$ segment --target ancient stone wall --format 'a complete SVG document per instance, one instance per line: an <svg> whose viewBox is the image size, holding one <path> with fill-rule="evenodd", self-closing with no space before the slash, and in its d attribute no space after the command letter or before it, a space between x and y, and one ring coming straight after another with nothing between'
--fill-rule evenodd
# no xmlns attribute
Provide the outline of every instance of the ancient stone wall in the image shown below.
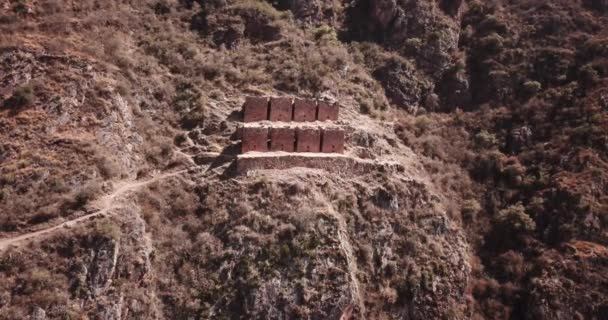
<svg viewBox="0 0 608 320"><path fill-rule="evenodd" d="M296 139L295 129L291 128L270 128L270 150L275 151L294 152Z"/></svg>
<svg viewBox="0 0 608 320"><path fill-rule="evenodd" d="M243 122L254 122L266 120L268 119L268 98L264 97L247 97L245 102L243 106Z"/></svg>
<svg viewBox="0 0 608 320"><path fill-rule="evenodd" d="M266 156L261 154L255 156L241 155L237 156L237 162L236 169L238 173L245 173L251 170L276 169L281 170L296 167L302 167L320 169L340 174L351 175L359 175L383 171L388 172L403 171L403 167L397 163L378 163L347 157L341 155L329 156L330 155L319 156L291 153L293 154L275 155Z"/></svg>
<svg viewBox="0 0 608 320"><path fill-rule="evenodd" d="M242 136L242 141L241 148L242 154L250 151L255 151L264 152L268 151L268 139L269 137L267 128L257 127L243 127L241 132Z"/></svg>
<svg viewBox="0 0 608 320"><path fill-rule="evenodd" d="M322 100L294 99L290 97L274 97L270 98L264 97L247 97L243 107L243 122L255 122L268 120L272 121L291 122L289 121L300 122L329 121L337 121L339 116L339 107L338 103L330 103Z"/></svg>
<svg viewBox="0 0 608 320"><path fill-rule="evenodd" d="M316 102L311 100L296 99L294 103L294 112L293 121L298 122L310 122L316 120L317 109Z"/></svg>
<svg viewBox="0 0 608 320"><path fill-rule="evenodd" d="M321 133L320 129L304 128L296 128L296 152L320 152Z"/></svg>
<svg viewBox="0 0 608 320"><path fill-rule="evenodd" d="M290 97L247 97L243 107L243 122L247 123L265 121L271 122L248 124L239 127L236 137L241 139L242 154L237 157L237 172L241 173L256 169L285 169L295 167L302 167L315 168L349 174L364 174L378 169L383 170L384 166L358 159L342 156L345 144L345 131L339 126L325 123L307 124L303 122L328 121L337 121L339 116L339 105L335 103L302 99L294 99ZM269 151L282 153L263 153ZM262 153L248 153L253 151Z"/></svg>
<svg viewBox="0 0 608 320"><path fill-rule="evenodd" d="M270 110L269 121L278 121L289 122L292 120L293 112L293 102L291 98L285 97L280 97L276 98L270 98Z"/></svg>
<svg viewBox="0 0 608 320"><path fill-rule="evenodd" d="M338 120L339 112L339 107L337 103L330 104L330 103L323 101L317 101L318 108L317 113L317 120L321 121L325 121L327 120L332 121L336 121Z"/></svg>
<svg viewBox="0 0 608 320"><path fill-rule="evenodd" d="M305 152L344 153L345 134L343 129L336 128L326 128L324 129L307 127L303 128L285 127L272 127L268 128L260 127L244 127L239 130L241 138L243 142L243 152L252 151L266 151ZM270 144L270 148L264 149L264 141Z"/></svg>
<svg viewBox="0 0 608 320"><path fill-rule="evenodd" d="M321 152L326 153L343 153L344 149L344 131L337 129L323 129L322 134L322 141Z"/></svg>

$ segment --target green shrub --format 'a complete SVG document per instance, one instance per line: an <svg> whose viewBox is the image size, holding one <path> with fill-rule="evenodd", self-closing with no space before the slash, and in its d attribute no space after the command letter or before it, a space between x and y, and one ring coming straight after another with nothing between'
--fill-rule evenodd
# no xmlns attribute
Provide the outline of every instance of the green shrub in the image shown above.
<svg viewBox="0 0 608 320"><path fill-rule="evenodd" d="M36 269L30 272L29 279L30 284L32 290L35 291L49 288L52 282L52 276L48 270L42 269Z"/></svg>
<svg viewBox="0 0 608 320"><path fill-rule="evenodd" d="M536 81L527 81L523 83L523 88L527 95L533 95L539 92L542 88L542 86L540 82Z"/></svg>
<svg viewBox="0 0 608 320"><path fill-rule="evenodd" d="M468 199L463 202L461 209L461 213L465 221L472 221L477 215L481 210L481 207L478 201L474 199Z"/></svg>
<svg viewBox="0 0 608 320"><path fill-rule="evenodd" d="M203 105L197 104L194 108L185 114L181 119L181 124L184 129L192 129L200 125L202 125L205 118L205 109Z"/></svg>
<svg viewBox="0 0 608 320"><path fill-rule="evenodd" d="M506 156L497 150L494 151L484 152L476 158L474 162L473 173L480 179L485 179L495 177L495 175L502 172L503 167Z"/></svg>
<svg viewBox="0 0 608 320"><path fill-rule="evenodd" d="M482 130L474 136L474 144L475 148L479 150L486 149L492 149L498 145L498 140L495 135L485 130Z"/></svg>
<svg viewBox="0 0 608 320"><path fill-rule="evenodd" d="M95 160L96 165L100 173L103 177L107 179L115 177L119 174L120 169L117 163L111 159L105 156L98 156Z"/></svg>
<svg viewBox="0 0 608 320"><path fill-rule="evenodd" d="M360 107L360 112L364 114L370 114L373 108L373 102L372 102L368 99L363 99L359 101Z"/></svg>
<svg viewBox="0 0 608 320"><path fill-rule="evenodd" d="M585 58L590 60L600 56L604 56L608 54L608 39L602 38L604 39L592 39L585 42L582 47L583 54Z"/></svg>
<svg viewBox="0 0 608 320"><path fill-rule="evenodd" d="M510 184L515 186L519 185L522 181L525 173L525 168L518 162L520 161L515 161L517 162L507 164L503 169L503 174Z"/></svg>
<svg viewBox="0 0 608 320"><path fill-rule="evenodd" d="M536 229L536 225L534 221L526 212L524 207L520 201L516 204L508 207L504 209L499 211L498 215L495 217L495 221L498 227L502 229L506 234L519 233L525 233L534 231Z"/></svg>
<svg viewBox="0 0 608 320"><path fill-rule="evenodd" d="M491 32L504 33L508 30L506 26L497 16L490 14L485 17L483 21L479 24L479 29L484 32Z"/></svg>
<svg viewBox="0 0 608 320"><path fill-rule="evenodd" d="M31 105L34 101L35 97L34 92L34 87L30 84L26 84L16 89L10 99L11 104L16 107L23 107Z"/></svg>
<svg viewBox="0 0 608 320"><path fill-rule="evenodd" d="M405 41L405 47L408 51L412 53L416 53L419 52L423 45L422 40L419 38L410 38Z"/></svg>
<svg viewBox="0 0 608 320"><path fill-rule="evenodd" d="M337 39L337 35L335 29L327 25L323 25L313 30L314 38L317 40L325 40L336 41Z"/></svg>
<svg viewBox="0 0 608 320"><path fill-rule="evenodd" d="M114 223L110 220L105 219L95 224L93 232L94 235L100 237L110 240L118 241L121 236L121 231L119 226Z"/></svg>
<svg viewBox="0 0 608 320"><path fill-rule="evenodd" d="M281 18L285 18L290 14L286 12L282 13L277 10L269 3L265 1L249 0L237 0L235 4L230 7L232 11L240 15L256 17L265 17L271 20L276 20Z"/></svg>
<svg viewBox="0 0 608 320"><path fill-rule="evenodd" d="M14 13L21 14L26 14L28 10L28 8L26 4L23 0L17 0L13 5L12 9Z"/></svg>
<svg viewBox="0 0 608 320"><path fill-rule="evenodd" d="M75 209L81 208L96 197L97 195L101 193L101 185L96 181L91 181L79 189L76 193L72 202L72 208Z"/></svg>
<svg viewBox="0 0 608 320"><path fill-rule="evenodd" d="M496 53L500 51L503 47L504 43L504 39L501 36L494 32L487 36L480 39L479 43L482 48L489 53Z"/></svg>
<svg viewBox="0 0 608 320"><path fill-rule="evenodd" d="M187 129L191 129L201 124L205 117L205 106L207 102L206 98L196 86L195 84L189 83L183 83L178 86L176 95L173 100L174 108L182 114L180 122L183 128Z"/></svg>
<svg viewBox="0 0 608 320"><path fill-rule="evenodd" d="M171 8L169 4L168 4L166 0L160 0L153 5L153 9L156 14L159 15L163 15L168 14L171 12Z"/></svg>
<svg viewBox="0 0 608 320"><path fill-rule="evenodd" d="M426 133L431 129L432 121L429 117L428 117L424 115L416 117L414 124L415 128L415 132L416 136L420 136Z"/></svg>
<svg viewBox="0 0 608 320"><path fill-rule="evenodd" d="M584 85L588 87L600 81L600 76L599 74L592 64L588 64L584 65L579 71L579 77L581 81Z"/></svg>

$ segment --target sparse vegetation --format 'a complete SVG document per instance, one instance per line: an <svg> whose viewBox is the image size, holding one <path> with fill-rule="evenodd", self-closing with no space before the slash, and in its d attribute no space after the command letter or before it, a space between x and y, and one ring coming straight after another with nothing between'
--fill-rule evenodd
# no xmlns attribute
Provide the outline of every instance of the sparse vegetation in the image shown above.
<svg viewBox="0 0 608 320"><path fill-rule="evenodd" d="M516 204L508 207L500 211L496 217L496 221L498 226L503 230L502 234L507 235L512 234L516 234L534 231L536 227L535 223L525 211L524 206L520 203Z"/></svg>
<svg viewBox="0 0 608 320"><path fill-rule="evenodd" d="M538 81L527 81L523 83L524 89L528 94L533 95L537 93L541 90L542 86Z"/></svg>
<svg viewBox="0 0 608 320"><path fill-rule="evenodd" d="M373 319L403 317L437 319L601 318L606 308L606 163L607 47L605 6L593 1L466 1L383 1L354 1L348 5L333 1L161 1L145 2L11 1L0 17L1 63L10 70L0 75L0 225L0 240L43 229L81 215L104 192L183 167L175 159L187 154L222 152L233 142L231 119L243 95L335 96L342 104L346 119L355 121L348 153L369 160L390 158L405 166L404 172L380 172L351 178L313 172L243 176L214 176L229 164L214 160L212 168L153 183L116 199L107 217L60 229L36 242L0 254L0 318L30 318L40 307L48 318L109 316L116 309L134 318L331 318L337 316ZM355 296L355 281L363 303Z"/></svg>
<svg viewBox="0 0 608 320"><path fill-rule="evenodd" d="M11 108L18 108L30 106L34 101L35 97L34 92L34 88L32 84L27 84L19 87L15 90L11 98L5 102L5 106L6 105Z"/></svg>
<svg viewBox="0 0 608 320"><path fill-rule="evenodd" d="M495 135L490 133L485 130L482 130L474 136L474 144L476 148L480 150L487 149L491 149L495 148L498 144L498 141Z"/></svg>
<svg viewBox="0 0 608 320"><path fill-rule="evenodd" d="M73 209L78 209L82 207L97 196L101 191L101 187L98 181L92 181L83 186L79 189L78 189L74 195L73 201L71 205Z"/></svg>

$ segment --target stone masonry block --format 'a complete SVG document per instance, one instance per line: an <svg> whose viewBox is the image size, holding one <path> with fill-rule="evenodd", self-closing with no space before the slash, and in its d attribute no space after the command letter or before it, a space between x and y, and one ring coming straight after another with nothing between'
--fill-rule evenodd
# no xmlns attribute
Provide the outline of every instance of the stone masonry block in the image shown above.
<svg viewBox="0 0 608 320"><path fill-rule="evenodd" d="M332 121L336 121L338 120L339 110L339 105L336 103L331 104L327 102L323 101L318 101L318 109L317 120L321 121L325 121L327 120Z"/></svg>
<svg viewBox="0 0 608 320"><path fill-rule="evenodd" d="M255 151L264 152L268 151L268 129L259 127L243 127L241 131L242 137L242 154L250 151Z"/></svg>
<svg viewBox="0 0 608 320"><path fill-rule="evenodd" d="M345 135L343 130L337 129L325 129L322 133L322 144L321 151L324 153L344 153L344 137Z"/></svg>
<svg viewBox="0 0 608 320"><path fill-rule="evenodd" d="M320 152L321 132L319 129L305 128L298 128L296 131L296 152Z"/></svg>
<svg viewBox="0 0 608 320"><path fill-rule="evenodd" d="M292 119L292 114L293 108L292 99L288 97L280 97L276 98L270 98L270 114L269 121L279 121L290 122Z"/></svg>
<svg viewBox="0 0 608 320"><path fill-rule="evenodd" d="M245 102L243 106L243 122L254 122L266 120L268 119L268 97L247 97Z"/></svg>
<svg viewBox="0 0 608 320"><path fill-rule="evenodd" d="M309 100L296 99L294 103L294 114L293 121L300 122L311 122L316 120L317 107L315 101Z"/></svg>
<svg viewBox="0 0 608 320"><path fill-rule="evenodd" d="M270 146L271 151L276 151L295 152L295 130L292 128L270 128L270 142L271 148Z"/></svg>

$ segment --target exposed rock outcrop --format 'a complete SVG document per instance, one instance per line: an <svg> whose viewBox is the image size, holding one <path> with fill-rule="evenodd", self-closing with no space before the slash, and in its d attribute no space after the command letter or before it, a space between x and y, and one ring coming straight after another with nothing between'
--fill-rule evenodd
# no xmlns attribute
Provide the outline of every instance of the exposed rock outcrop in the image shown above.
<svg viewBox="0 0 608 320"><path fill-rule="evenodd" d="M280 10L290 10L297 19L309 22L317 23L322 22L330 24L334 24L339 17L338 14L339 7L336 1L314 0L276 0L271 2Z"/></svg>
<svg viewBox="0 0 608 320"><path fill-rule="evenodd" d="M36 306L32 312L31 317L30 315L30 320L45 320L47 319L46 312L41 308Z"/></svg>
<svg viewBox="0 0 608 320"><path fill-rule="evenodd" d="M372 40L408 56L415 57L417 64L437 80L452 64L451 54L458 49L459 29L459 22L443 13L437 6L436 2L432 1L410 0L406 1L386 0L358 0L350 11L349 30L354 39Z"/></svg>
<svg viewBox="0 0 608 320"><path fill-rule="evenodd" d="M111 283L116 267L117 260L119 252L119 243L112 239L101 242L96 249L91 252L92 260L88 269L89 271L87 277L87 283L93 296L100 296Z"/></svg>
<svg viewBox="0 0 608 320"><path fill-rule="evenodd" d="M386 91L387 96L393 104L397 105L411 112L415 112L427 95L432 92L432 83L420 79L425 79L412 65L404 59L391 59L381 67L377 69L373 74L383 85Z"/></svg>

